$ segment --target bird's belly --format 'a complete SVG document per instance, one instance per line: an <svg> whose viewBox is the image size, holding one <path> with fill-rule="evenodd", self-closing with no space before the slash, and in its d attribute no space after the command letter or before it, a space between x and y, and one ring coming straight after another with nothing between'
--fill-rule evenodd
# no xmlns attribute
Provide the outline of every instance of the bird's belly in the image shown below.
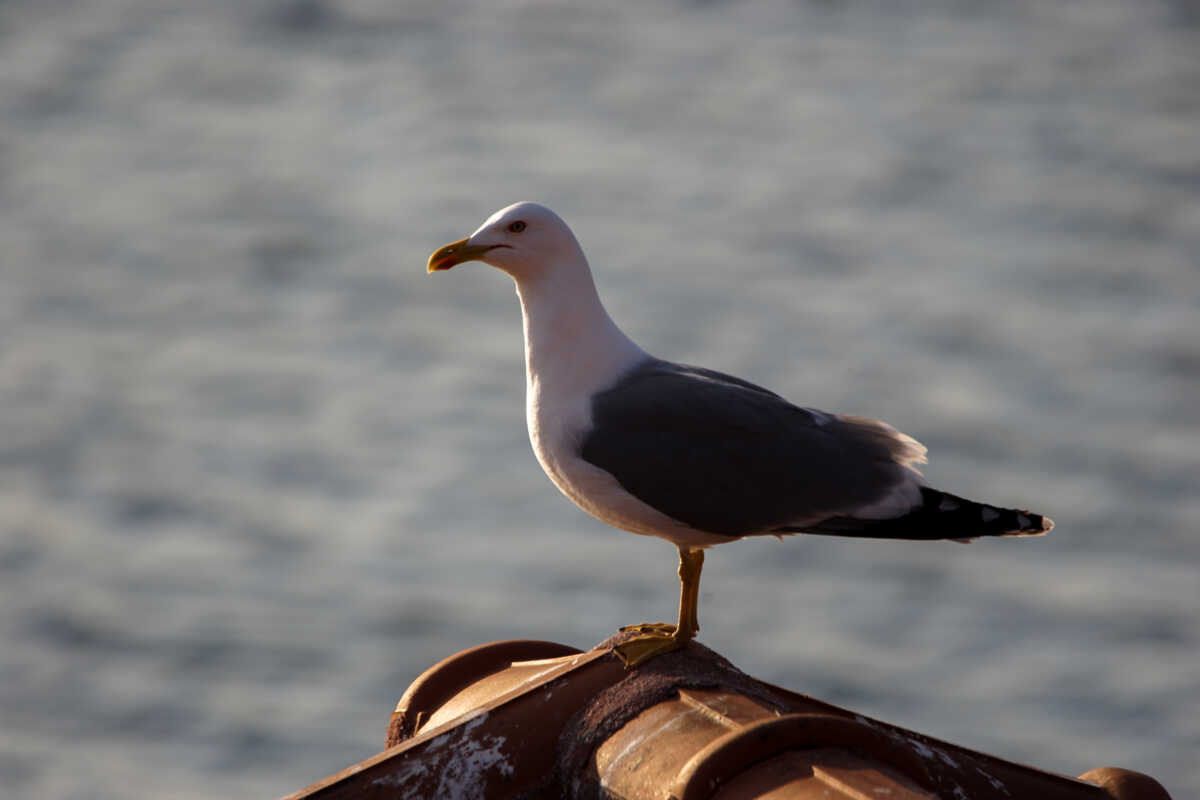
<svg viewBox="0 0 1200 800"><path fill-rule="evenodd" d="M612 474L582 459L579 455L577 442L583 440L581 435L546 436L545 426L530 424L530 438L536 455L544 470L557 487L580 508L603 522L629 532L660 537L679 546L693 548L706 547L740 538L700 531L662 513L625 490Z"/></svg>

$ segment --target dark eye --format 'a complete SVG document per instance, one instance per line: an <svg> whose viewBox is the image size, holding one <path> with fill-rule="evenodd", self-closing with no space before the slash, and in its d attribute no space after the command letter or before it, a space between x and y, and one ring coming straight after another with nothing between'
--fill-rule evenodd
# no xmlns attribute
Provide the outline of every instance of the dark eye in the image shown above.
<svg viewBox="0 0 1200 800"><path fill-rule="evenodd" d="M519 233L526 229L526 222L517 220L519 221L515 221L508 226L508 231L515 233Z"/></svg>

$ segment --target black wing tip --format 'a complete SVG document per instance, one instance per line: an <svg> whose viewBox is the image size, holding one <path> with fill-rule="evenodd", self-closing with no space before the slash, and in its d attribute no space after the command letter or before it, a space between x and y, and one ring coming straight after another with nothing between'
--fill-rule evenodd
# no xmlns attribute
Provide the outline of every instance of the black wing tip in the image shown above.
<svg viewBox="0 0 1200 800"><path fill-rule="evenodd" d="M1054 521L1048 517L1025 510L1004 508L977 502L927 487L922 487L923 504L898 517L883 520L846 517L835 517L810 525L781 528L771 532L801 532L840 536L920 540L947 540L967 542L986 537L1024 537L1043 536L1054 528Z"/></svg>
<svg viewBox="0 0 1200 800"><path fill-rule="evenodd" d="M927 508L936 496L941 495L936 507L939 512L954 511L953 516L947 515L949 522L951 517L958 524L977 528L969 534L973 538L982 536L1005 537L1021 537L1044 536L1055 527L1051 518L1022 509L1005 508L968 500L933 490L926 497ZM977 517L973 523L971 517Z"/></svg>
<svg viewBox="0 0 1200 800"><path fill-rule="evenodd" d="M1021 519L1027 519L1029 524L1000 535L1007 536L1044 536L1055 528L1055 523L1051 518L1022 510L1015 510L1019 524Z"/></svg>
<svg viewBox="0 0 1200 800"><path fill-rule="evenodd" d="M1004 525L1008 530L993 531L990 535L1023 537L1028 536L1042 536L1048 533L1054 528L1055 524L1051 518L1022 509L1011 509L999 508L985 504L978 504L981 515L985 520L994 515L999 515L995 523Z"/></svg>

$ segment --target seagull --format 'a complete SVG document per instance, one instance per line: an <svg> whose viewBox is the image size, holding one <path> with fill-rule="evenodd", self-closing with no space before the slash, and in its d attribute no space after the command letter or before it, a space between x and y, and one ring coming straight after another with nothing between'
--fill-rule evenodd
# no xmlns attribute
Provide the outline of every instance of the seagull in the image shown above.
<svg viewBox="0 0 1200 800"><path fill-rule="evenodd" d="M930 487L915 465L925 463L926 447L882 421L800 407L749 381L708 369L662 360L647 353L620 330L602 304L583 250L567 224L547 206L522 201L494 213L470 236L437 249L427 261L428 273L444 271L464 262L481 261L511 276L522 308L527 381L526 418L532 449L550 480L582 510L618 529L668 540L679 549L680 598L677 624L647 623L621 628L632 635L615 649L629 668L687 645L698 633L699 580L707 547L753 536L803 534L891 539L969 541L982 536L1037 536L1052 530L1053 522L1043 515L976 502Z"/></svg>

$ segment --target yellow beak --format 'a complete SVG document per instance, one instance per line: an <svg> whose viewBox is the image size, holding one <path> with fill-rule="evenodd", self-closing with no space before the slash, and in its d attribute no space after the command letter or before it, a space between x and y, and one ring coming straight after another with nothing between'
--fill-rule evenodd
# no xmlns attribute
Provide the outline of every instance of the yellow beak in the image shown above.
<svg viewBox="0 0 1200 800"><path fill-rule="evenodd" d="M468 245L468 239L464 239L446 245L440 248L429 257L427 264L427 273L438 271L447 270L458 264L479 259L482 255L494 247L487 245Z"/></svg>

